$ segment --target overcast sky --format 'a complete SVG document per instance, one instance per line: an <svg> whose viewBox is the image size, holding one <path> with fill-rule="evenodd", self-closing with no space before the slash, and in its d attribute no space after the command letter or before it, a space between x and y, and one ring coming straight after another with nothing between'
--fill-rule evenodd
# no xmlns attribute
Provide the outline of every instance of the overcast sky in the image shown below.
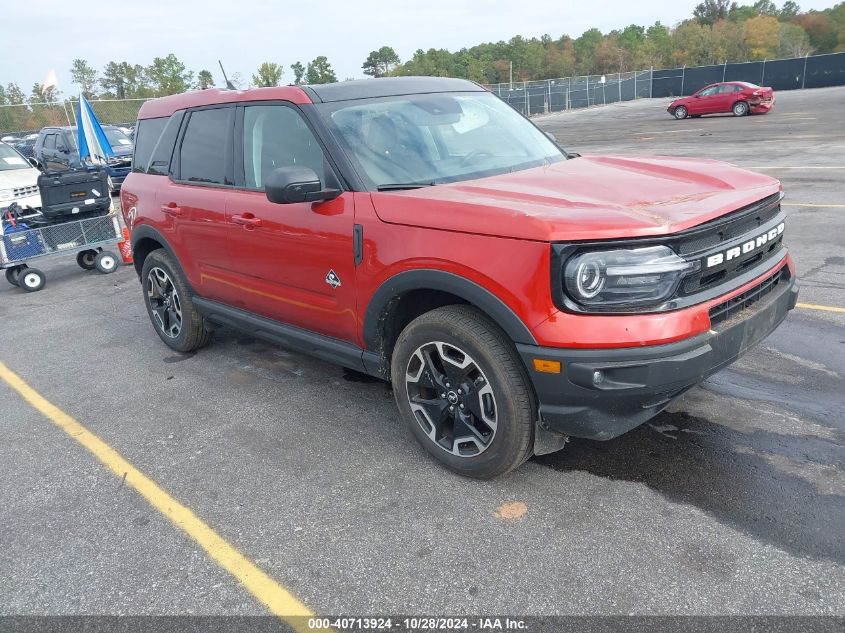
<svg viewBox="0 0 845 633"><path fill-rule="evenodd" d="M0 55L0 83L16 82L28 93L34 82L42 82L48 70L54 67L59 77L59 90L72 95L79 89L70 83L69 68L74 57L86 59L99 70L110 60L148 65L153 57L174 53L192 70L210 69L218 85L222 85L217 59L221 58L228 74L240 72L246 82L263 60L284 64L284 83L294 79L288 65L298 60L305 63L319 55L327 55L339 79L362 77L361 65L370 51L385 45L392 46L404 61L417 49L442 48L453 50L487 41L505 40L516 34L531 36L570 34L574 38L592 26L607 31L634 23L648 26L658 20L670 26L690 16L697 0L670 2L654 0L513 0L509 1L449 0L384 1L368 0L324 0L310 3L263 0L207 0L200 2L149 0L122 1L2 0L3 51ZM834 0L798 0L802 9L821 9L835 4Z"/></svg>

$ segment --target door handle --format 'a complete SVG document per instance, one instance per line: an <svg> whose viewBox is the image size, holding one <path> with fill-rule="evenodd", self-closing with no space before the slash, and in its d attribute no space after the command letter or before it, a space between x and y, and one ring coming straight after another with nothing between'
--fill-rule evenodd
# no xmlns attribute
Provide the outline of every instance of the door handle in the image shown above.
<svg viewBox="0 0 845 633"><path fill-rule="evenodd" d="M180 216L182 213L182 209L174 203L170 203L165 205L161 205L161 211L167 215L176 216Z"/></svg>
<svg viewBox="0 0 845 633"><path fill-rule="evenodd" d="M242 215L233 215L231 218L232 223L244 226L248 228L260 227L262 224L262 219L254 217L251 213L245 213Z"/></svg>

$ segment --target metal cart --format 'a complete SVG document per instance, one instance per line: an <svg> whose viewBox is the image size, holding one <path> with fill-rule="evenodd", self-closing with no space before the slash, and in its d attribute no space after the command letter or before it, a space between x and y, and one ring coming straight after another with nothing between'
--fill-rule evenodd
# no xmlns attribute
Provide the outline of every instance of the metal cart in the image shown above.
<svg viewBox="0 0 845 633"><path fill-rule="evenodd" d="M104 247L124 241L122 230L115 212L108 215L24 229L7 226L0 237L0 269L4 269L7 282L29 292L41 290L46 282L46 276L40 269L29 266L29 262L42 258L64 255L76 254L77 265L87 270L96 269L102 273L110 273L115 271L120 260L115 252ZM25 223L37 216L20 217L20 222Z"/></svg>

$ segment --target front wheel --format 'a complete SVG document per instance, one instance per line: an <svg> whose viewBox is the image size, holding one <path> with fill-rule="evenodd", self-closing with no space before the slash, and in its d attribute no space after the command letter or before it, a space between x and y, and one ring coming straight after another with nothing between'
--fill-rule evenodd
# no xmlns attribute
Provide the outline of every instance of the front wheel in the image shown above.
<svg viewBox="0 0 845 633"><path fill-rule="evenodd" d="M732 109L734 116L744 116L748 114L749 110L747 103L743 101L738 101L740 102L735 103Z"/></svg>
<svg viewBox="0 0 845 633"><path fill-rule="evenodd" d="M94 258L94 265L98 271L104 274L112 273L116 270L118 263L117 256L113 253L109 251L103 251L96 254Z"/></svg>
<svg viewBox="0 0 845 633"><path fill-rule="evenodd" d="M674 114L675 119L685 119L688 115L688 111L686 107L682 106L675 107Z"/></svg>
<svg viewBox="0 0 845 633"><path fill-rule="evenodd" d="M46 275L41 271L39 269L27 267L20 272L17 285L28 292L36 292L41 290L44 286L46 282Z"/></svg>
<svg viewBox="0 0 845 633"><path fill-rule="evenodd" d="M394 395L402 417L415 438L431 456L448 468L464 476L486 479L513 471L532 455L536 409L529 378L512 344L495 324L474 308L456 305L435 309L415 319L400 334L392 356L391 371Z"/></svg>

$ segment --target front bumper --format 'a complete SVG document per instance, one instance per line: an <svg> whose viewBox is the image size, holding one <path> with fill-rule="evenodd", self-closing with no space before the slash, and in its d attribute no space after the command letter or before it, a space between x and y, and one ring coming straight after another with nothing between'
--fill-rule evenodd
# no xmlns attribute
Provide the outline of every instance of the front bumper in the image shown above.
<svg viewBox="0 0 845 633"><path fill-rule="evenodd" d="M731 363L772 332L796 304L798 291L794 277L787 274L762 298L721 321L704 334L670 344L618 349L567 349L522 345L516 345L532 379L540 404L541 423L545 429L561 434L597 440L609 440L635 428L660 412L673 400L715 372ZM544 373L534 369L534 359L560 362L561 373Z"/></svg>

